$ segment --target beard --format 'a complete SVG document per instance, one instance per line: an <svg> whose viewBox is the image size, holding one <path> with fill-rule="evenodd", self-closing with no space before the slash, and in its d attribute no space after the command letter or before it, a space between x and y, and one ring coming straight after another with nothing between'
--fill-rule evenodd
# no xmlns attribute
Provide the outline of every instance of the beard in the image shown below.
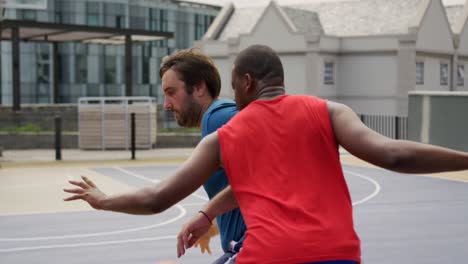
<svg viewBox="0 0 468 264"><path fill-rule="evenodd" d="M179 125L183 127L198 127L201 110L201 106L194 100L192 96L188 96L187 102L185 105L186 107L182 109L179 113L179 118L174 112L178 125Z"/></svg>

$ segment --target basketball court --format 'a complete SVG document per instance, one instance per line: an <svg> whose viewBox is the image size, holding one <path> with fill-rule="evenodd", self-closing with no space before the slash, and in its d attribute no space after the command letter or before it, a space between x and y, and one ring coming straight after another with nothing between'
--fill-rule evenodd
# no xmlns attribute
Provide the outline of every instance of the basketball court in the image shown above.
<svg viewBox="0 0 468 264"><path fill-rule="evenodd" d="M82 201L66 202L61 200L68 195L61 190L67 186L67 179L77 179L82 175L88 175L106 193L115 193L158 182L174 172L181 162L102 163L82 163L54 166L14 166L0 169L0 264L41 263L162 263L169 260L178 263L210 263L222 253L218 237L211 242L212 255L202 254L198 248L191 249L179 260L176 256L176 236L182 225L201 208L208 198L201 189L162 214L150 216L134 216L109 212L95 211ZM354 206L355 225L362 242L362 257L365 264L465 263L468 258L468 190L468 173L444 174L428 177L393 173L370 166L348 155L343 155L344 171L351 193Z"/></svg>

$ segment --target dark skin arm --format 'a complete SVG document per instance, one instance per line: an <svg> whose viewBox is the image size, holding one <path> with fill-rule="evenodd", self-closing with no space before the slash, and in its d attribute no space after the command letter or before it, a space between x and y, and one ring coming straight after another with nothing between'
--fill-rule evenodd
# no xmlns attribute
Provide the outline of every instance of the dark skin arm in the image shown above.
<svg viewBox="0 0 468 264"><path fill-rule="evenodd" d="M80 188L64 189L64 191L73 195L63 200L68 201L81 199L87 202L95 209L142 215L147 214L153 214L162 212L186 197L195 191L220 167L219 156L219 144L216 132L202 139L190 157L179 169L173 176L166 179L159 184L146 187L126 193L116 195L108 196L99 190L93 182L84 176L82 181L68 181L72 184Z"/></svg>
<svg viewBox="0 0 468 264"><path fill-rule="evenodd" d="M425 144L404 140L396 140L388 138L370 129L362 123L355 113L348 107L342 104L332 102L328 102L328 109L330 118L338 144L342 146L353 155L363 160L380 167L397 172L418 174L416 173L434 173L448 171L468 170L468 153L457 151L446 148Z"/></svg>

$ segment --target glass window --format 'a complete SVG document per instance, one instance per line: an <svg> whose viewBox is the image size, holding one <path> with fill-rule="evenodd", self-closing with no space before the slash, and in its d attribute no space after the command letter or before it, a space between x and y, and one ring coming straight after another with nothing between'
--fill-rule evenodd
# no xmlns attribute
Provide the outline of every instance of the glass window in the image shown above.
<svg viewBox="0 0 468 264"><path fill-rule="evenodd" d="M149 75L150 73L149 64L151 56L150 52L150 48L149 46L145 46L141 48L142 54L141 60L142 62L142 84L149 84L150 80Z"/></svg>
<svg viewBox="0 0 468 264"><path fill-rule="evenodd" d="M93 2L87 2L86 5L86 19L87 25L95 25L93 26L99 25L99 3Z"/></svg>
<svg viewBox="0 0 468 264"><path fill-rule="evenodd" d="M36 11L34 10L30 10L24 9L26 10L19 10L21 11L20 14L20 18L26 20L36 20Z"/></svg>
<svg viewBox="0 0 468 264"><path fill-rule="evenodd" d="M448 78L449 80L448 71L448 64L446 63L440 63L440 85L448 85Z"/></svg>
<svg viewBox="0 0 468 264"><path fill-rule="evenodd" d="M104 61L104 82L107 84L115 84L116 82L116 56L114 56L106 55Z"/></svg>
<svg viewBox="0 0 468 264"><path fill-rule="evenodd" d="M87 55L81 54L77 54L75 60L76 60L75 65L75 79L76 83L87 83Z"/></svg>
<svg viewBox="0 0 468 264"><path fill-rule="evenodd" d="M464 86L464 80L465 72L464 65L460 64L457 67L457 85L460 86Z"/></svg>
<svg viewBox="0 0 468 264"><path fill-rule="evenodd" d="M36 68L37 83L41 84L45 84L49 83L50 79L50 65L49 46L46 44L39 44L38 47L38 51L36 54L37 67Z"/></svg>
<svg viewBox="0 0 468 264"><path fill-rule="evenodd" d="M168 30L168 11L163 9L161 9L160 12L160 30L164 32L167 32Z"/></svg>
<svg viewBox="0 0 468 264"><path fill-rule="evenodd" d="M195 30L195 40L199 40L203 37L204 31L204 22L205 22L202 15L196 14L195 15L195 24L194 22Z"/></svg>
<svg viewBox="0 0 468 264"><path fill-rule="evenodd" d="M115 26L118 28L125 28L125 17L121 15L118 15L115 17L116 21Z"/></svg>
<svg viewBox="0 0 468 264"><path fill-rule="evenodd" d="M332 62L325 62L324 67L324 84L334 84L334 63Z"/></svg>
<svg viewBox="0 0 468 264"><path fill-rule="evenodd" d="M420 85L424 84L424 62L416 62L416 84Z"/></svg>
<svg viewBox="0 0 468 264"><path fill-rule="evenodd" d="M159 10L152 8L150 8L149 11L149 29L154 31L158 31L159 30L159 26L157 12Z"/></svg>

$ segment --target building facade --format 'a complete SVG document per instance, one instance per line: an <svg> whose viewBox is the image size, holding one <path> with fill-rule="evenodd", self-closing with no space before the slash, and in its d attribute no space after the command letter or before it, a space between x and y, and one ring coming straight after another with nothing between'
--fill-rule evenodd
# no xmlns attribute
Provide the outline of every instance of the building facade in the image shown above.
<svg viewBox="0 0 468 264"><path fill-rule="evenodd" d="M217 6L195 4L190 2L170 0L84 0L80 1L68 0L47 0L47 8L43 10L23 9L6 9L5 19L12 19L107 27L152 30L174 33L174 38L170 39L134 44L132 48L132 83L134 96L147 96L156 97L159 102L163 100L159 75L159 66L162 58L176 50L192 47L195 41L200 40L220 10ZM21 42L20 55L21 102L28 104L46 104L53 103L54 94L52 72L54 68L58 69L58 103L77 103L77 98L85 96L121 96L125 95L124 54L124 45L115 45L77 42L69 43L59 43L56 49L49 42ZM11 42L1 40L0 45L1 76L0 85L0 105L12 105ZM52 56L55 49L57 54L56 59Z"/></svg>
<svg viewBox="0 0 468 264"><path fill-rule="evenodd" d="M468 84L465 78L468 72L468 2L463 5L453 6L444 6L440 0L364 0L356 1L342 0L298 5L278 5L274 0L265 7L253 7L237 8L233 5L225 6L204 37L197 45L214 59L222 75L223 89L221 94L226 97L232 97L230 86L230 72L234 58L239 51L252 44L266 44L275 49L281 57L285 71L285 83L287 92L291 94L310 94L347 104L358 113L376 115L408 115L408 92L418 90L459 91L468 91Z"/></svg>

